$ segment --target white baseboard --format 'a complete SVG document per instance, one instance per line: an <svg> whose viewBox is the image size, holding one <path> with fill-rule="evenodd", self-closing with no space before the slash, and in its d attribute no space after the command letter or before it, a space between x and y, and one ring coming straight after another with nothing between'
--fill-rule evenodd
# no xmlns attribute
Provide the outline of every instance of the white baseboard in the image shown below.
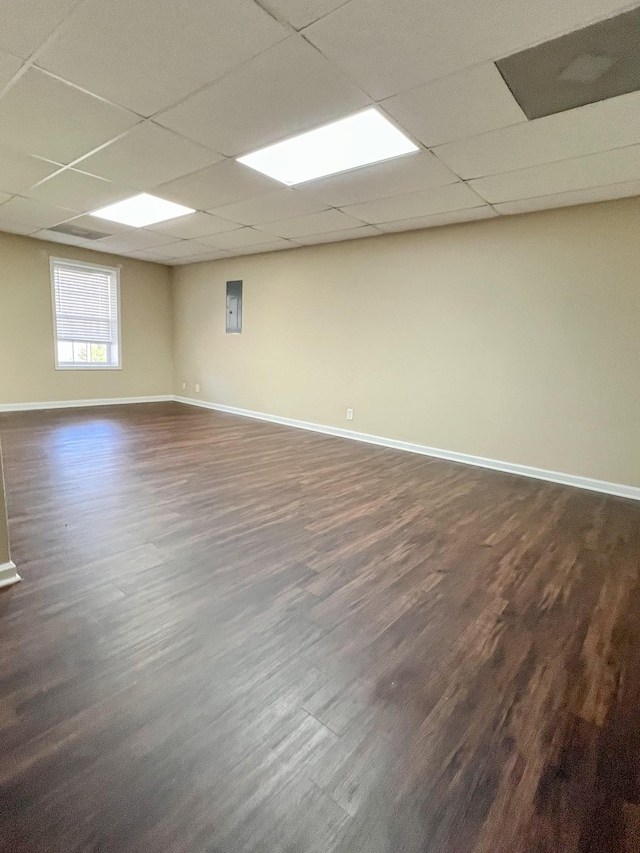
<svg viewBox="0 0 640 853"><path fill-rule="evenodd" d="M264 421L362 442L499 471L636 500L640 500L640 487L620 484L498 460L452 451L310 422L213 403L177 395L156 395L152 396L6 404L0 404L0 413L5 412L89 407L172 401Z"/></svg>
<svg viewBox="0 0 640 853"><path fill-rule="evenodd" d="M8 562L0 565L0 588L2 588L16 583L22 580L18 574L14 562Z"/></svg>
<svg viewBox="0 0 640 853"><path fill-rule="evenodd" d="M7 412L60 409L65 408L80 408L101 406L121 405L154 402L162 402L175 400L173 394L163 395L117 398L38 402L0 404L0 413Z"/></svg>
<svg viewBox="0 0 640 853"><path fill-rule="evenodd" d="M584 489L636 500L640 500L640 487L608 482L581 476L558 472L436 448L335 427L292 419L203 401L180 396L173 396L176 402L200 407L316 432L446 460Z"/></svg>

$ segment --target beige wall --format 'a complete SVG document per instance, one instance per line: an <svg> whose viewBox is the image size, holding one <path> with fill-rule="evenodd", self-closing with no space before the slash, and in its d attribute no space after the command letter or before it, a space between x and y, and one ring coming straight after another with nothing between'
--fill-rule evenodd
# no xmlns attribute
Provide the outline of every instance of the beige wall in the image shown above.
<svg viewBox="0 0 640 853"><path fill-rule="evenodd" d="M174 270L174 392L194 397L194 383L201 383L203 400L345 428L445 449L625 484L640 486L640 239L640 198L369 239L180 267ZM245 280L244 333L240 336L225 335L225 281L238 278ZM353 423L344 420L347 406L355 410Z"/></svg>
<svg viewBox="0 0 640 853"><path fill-rule="evenodd" d="M1 447L0 449L0 566L8 562L10 558L8 530L6 506L3 473Z"/></svg>
<svg viewBox="0 0 640 853"><path fill-rule="evenodd" d="M4 233L0 233L0 403L41 402L171 394L172 346L170 269L160 265ZM113 266L120 264L122 369L102 371L57 371L54 366L54 344L49 260L51 255Z"/></svg>

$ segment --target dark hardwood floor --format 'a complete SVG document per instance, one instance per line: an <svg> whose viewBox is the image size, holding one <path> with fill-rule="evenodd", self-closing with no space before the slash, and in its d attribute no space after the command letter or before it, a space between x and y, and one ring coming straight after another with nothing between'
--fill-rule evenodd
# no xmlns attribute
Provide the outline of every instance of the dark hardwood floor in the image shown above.
<svg viewBox="0 0 640 853"><path fill-rule="evenodd" d="M24 582L0 594L0 850L9 853L503 853L639 853L640 839L640 505L624 500L173 404L0 415L13 551Z"/></svg>

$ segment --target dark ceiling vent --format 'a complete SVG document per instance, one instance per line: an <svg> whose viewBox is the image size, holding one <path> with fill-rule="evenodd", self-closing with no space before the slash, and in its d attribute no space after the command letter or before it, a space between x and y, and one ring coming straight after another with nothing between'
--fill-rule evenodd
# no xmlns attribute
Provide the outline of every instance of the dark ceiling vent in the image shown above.
<svg viewBox="0 0 640 853"><path fill-rule="evenodd" d="M496 65L517 101L530 120L640 90L640 7L630 11L607 19L497 61Z"/></svg>
<svg viewBox="0 0 640 853"><path fill-rule="evenodd" d="M79 238L93 241L108 237L113 235L106 232L102 232L84 228L78 225L74 225L71 223L65 223L52 227L46 230L58 233L65 234Z"/></svg>

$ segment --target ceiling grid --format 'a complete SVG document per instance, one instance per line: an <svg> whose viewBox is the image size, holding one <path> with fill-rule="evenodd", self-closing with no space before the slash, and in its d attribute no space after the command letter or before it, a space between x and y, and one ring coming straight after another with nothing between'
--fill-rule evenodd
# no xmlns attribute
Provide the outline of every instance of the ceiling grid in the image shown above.
<svg viewBox="0 0 640 853"><path fill-rule="evenodd" d="M0 230L173 265L495 217L640 194L640 93L635 87L636 68L624 35L640 13L640 4L610 0L538 0L468 0L427 4L422 0L252 0L191 0L187 5L170 0L5 0L0 11ZM419 150L394 159L288 187L239 163L235 158L373 107L410 138ZM91 216L92 211L144 192L193 209L192 215L137 229ZM537 61L544 63L547 90L535 89ZM96 240L82 240L83 229L108 235ZM50 230L66 222L73 234Z"/></svg>

